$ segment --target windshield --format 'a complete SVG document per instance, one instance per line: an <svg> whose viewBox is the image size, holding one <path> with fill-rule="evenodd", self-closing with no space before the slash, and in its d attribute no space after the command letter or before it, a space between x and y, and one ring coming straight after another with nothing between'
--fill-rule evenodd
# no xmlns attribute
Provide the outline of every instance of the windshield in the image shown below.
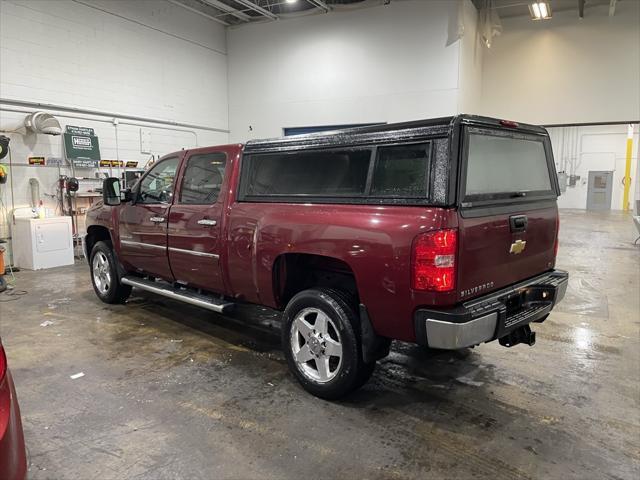
<svg viewBox="0 0 640 480"><path fill-rule="evenodd" d="M467 164L465 200L480 199L511 198L553 193L552 186L543 139L535 136L525 136L517 134L506 135L502 132L493 134L486 131L471 132L469 134Z"/></svg>

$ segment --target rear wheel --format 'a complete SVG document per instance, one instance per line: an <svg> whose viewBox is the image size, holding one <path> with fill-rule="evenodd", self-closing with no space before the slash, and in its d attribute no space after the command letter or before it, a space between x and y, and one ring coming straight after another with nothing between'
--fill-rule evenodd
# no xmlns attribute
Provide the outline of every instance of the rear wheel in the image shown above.
<svg viewBox="0 0 640 480"><path fill-rule="evenodd" d="M289 367L297 379L306 390L319 397L327 399L337 399L362 386L370 377L375 367L375 362L367 364L363 363L358 332L358 318L353 307L342 292L331 289L319 288L306 290L297 294L289 303L285 311L282 333L283 346Z"/></svg>
<svg viewBox="0 0 640 480"><path fill-rule="evenodd" d="M111 304L122 303L128 298L132 290L132 286L123 285L120 281L115 256L110 242L100 241L95 244L92 250L90 257L91 275L92 283L96 294L103 302Z"/></svg>

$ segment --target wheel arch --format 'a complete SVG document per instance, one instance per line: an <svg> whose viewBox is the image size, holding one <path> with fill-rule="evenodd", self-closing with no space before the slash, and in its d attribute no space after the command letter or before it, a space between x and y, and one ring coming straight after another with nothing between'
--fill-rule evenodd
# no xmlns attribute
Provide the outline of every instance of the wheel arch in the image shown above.
<svg viewBox="0 0 640 480"><path fill-rule="evenodd" d="M365 305L361 302L356 275L353 268L342 259L334 257L308 253L283 253L276 258L272 270L273 290L276 307L282 309L286 306L290 299L298 293L307 289L321 287L336 289L348 293L351 297L358 323L355 327L358 331L358 335L362 344L362 354L364 361L368 363L384 357L389 353L390 340L378 335Z"/></svg>
<svg viewBox="0 0 640 480"><path fill-rule="evenodd" d="M275 303L278 309L283 309L294 295L309 288L318 287L325 287L338 289L347 292L352 295L355 301L359 303L359 297L356 276L351 266L340 258L310 253L297 253L290 252L280 254L274 261L272 272L272 283Z"/></svg>
<svg viewBox="0 0 640 480"><path fill-rule="evenodd" d="M85 250L86 258L89 259L92 250L96 243L100 241L110 241L113 245L113 241L110 230L106 227L101 225L92 225L87 228L87 233L85 239Z"/></svg>

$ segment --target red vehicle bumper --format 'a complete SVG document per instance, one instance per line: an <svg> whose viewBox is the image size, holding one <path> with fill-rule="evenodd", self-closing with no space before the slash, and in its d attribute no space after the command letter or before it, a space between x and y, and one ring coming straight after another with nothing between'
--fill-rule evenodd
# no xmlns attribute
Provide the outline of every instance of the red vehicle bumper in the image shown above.
<svg viewBox="0 0 640 480"><path fill-rule="evenodd" d="M19 408L12 378L8 370L5 377L0 384L0 478L4 480L25 480L27 469L26 451Z"/></svg>

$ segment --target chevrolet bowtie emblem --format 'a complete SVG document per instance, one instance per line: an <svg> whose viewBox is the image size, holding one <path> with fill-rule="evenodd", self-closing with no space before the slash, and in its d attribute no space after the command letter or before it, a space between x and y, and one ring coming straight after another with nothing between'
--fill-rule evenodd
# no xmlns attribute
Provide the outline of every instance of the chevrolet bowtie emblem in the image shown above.
<svg viewBox="0 0 640 480"><path fill-rule="evenodd" d="M518 254L522 253L525 249L526 245L526 241L521 240L517 240L511 244L510 250L510 254Z"/></svg>

